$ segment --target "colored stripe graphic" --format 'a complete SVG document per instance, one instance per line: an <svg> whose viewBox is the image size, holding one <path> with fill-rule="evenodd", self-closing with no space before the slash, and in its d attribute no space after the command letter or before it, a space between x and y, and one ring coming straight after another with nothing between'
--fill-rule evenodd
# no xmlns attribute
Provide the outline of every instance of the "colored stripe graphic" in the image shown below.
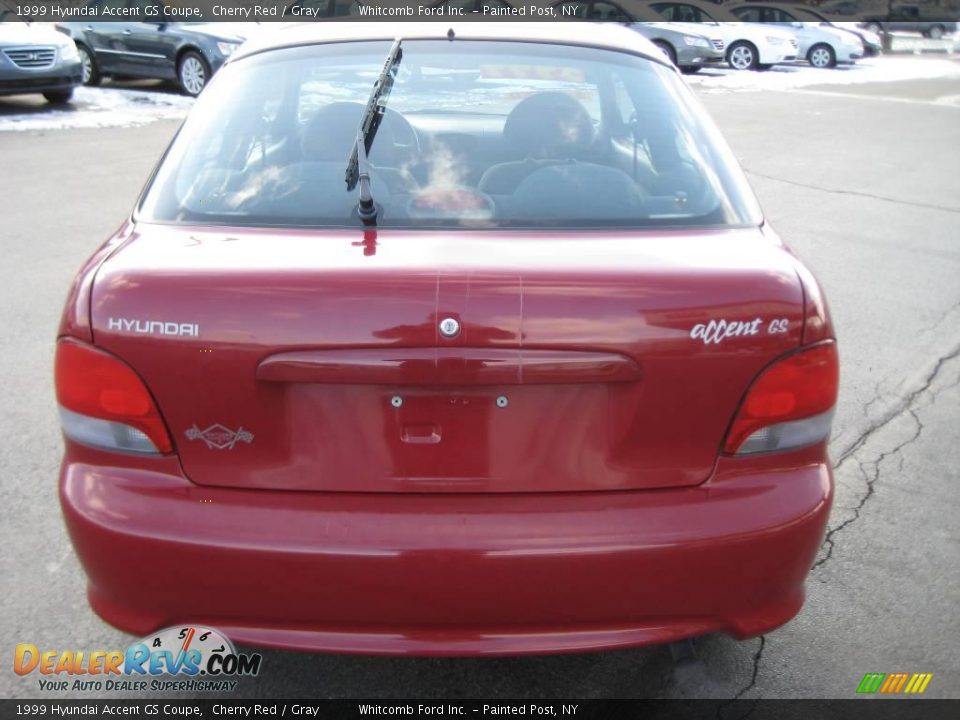
<svg viewBox="0 0 960 720"><path fill-rule="evenodd" d="M908 694L922 694L933 677L932 673L899 673L866 673L857 688L856 692L862 694L897 694L901 693Z"/></svg>
<svg viewBox="0 0 960 720"><path fill-rule="evenodd" d="M885 673L866 673L863 679L858 687L856 692L859 693L871 694L877 692L885 676Z"/></svg>
<svg viewBox="0 0 960 720"><path fill-rule="evenodd" d="M906 689L905 692L913 694L919 694L924 692L932 677L932 673L916 673L911 680Z"/></svg>
<svg viewBox="0 0 960 720"><path fill-rule="evenodd" d="M892 673L887 676L885 681L882 685L879 691L881 694L885 694L891 691L891 689L896 683L899 678L900 673Z"/></svg>

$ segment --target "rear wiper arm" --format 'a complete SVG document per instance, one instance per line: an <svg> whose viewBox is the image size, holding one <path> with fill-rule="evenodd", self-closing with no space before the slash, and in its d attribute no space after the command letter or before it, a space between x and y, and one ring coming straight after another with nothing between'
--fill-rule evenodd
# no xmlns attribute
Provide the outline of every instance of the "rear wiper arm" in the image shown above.
<svg viewBox="0 0 960 720"><path fill-rule="evenodd" d="M366 106L357 135L348 157L345 177L348 193L360 183L360 198L358 206L358 214L365 223L376 224L377 210L371 193L368 156L385 112L388 98L393 86L398 67L402 59L402 38L397 38L391 47L381 71L375 82Z"/></svg>

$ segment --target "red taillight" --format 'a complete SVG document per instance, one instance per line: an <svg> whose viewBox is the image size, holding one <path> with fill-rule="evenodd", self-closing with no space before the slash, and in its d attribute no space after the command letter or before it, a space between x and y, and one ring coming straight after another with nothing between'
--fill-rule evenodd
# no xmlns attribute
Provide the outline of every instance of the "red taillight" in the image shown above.
<svg viewBox="0 0 960 720"><path fill-rule="evenodd" d="M728 434L724 449L726 453L757 452L791 448L828 436L832 410L837 398L839 379L838 358L835 343L831 341L800 351L777 362L769 367L754 381L742 403ZM750 448L743 448L749 439ZM780 438L775 437L776 430L780 432Z"/></svg>
<svg viewBox="0 0 960 720"><path fill-rule="evenodd" d="M167 453L172 451L172 443L162 418L147 388L137 374L121 360L105 352L75 341L65 339L58 343L55 362L55 380L58 402L62 409L61 416L71 418L70 428L65 421L64 429L69 436L71 429L77 427L80 442L90 435L91 424L83 425L86 420L108 421L109 428L93 427L97 438L108 438L107 443L100 440L91 443L114 449L137 451L150 451L136 446L137 431L147 438L158 452ZM131 447L124 446L124 438L130 438Z"/></svg>

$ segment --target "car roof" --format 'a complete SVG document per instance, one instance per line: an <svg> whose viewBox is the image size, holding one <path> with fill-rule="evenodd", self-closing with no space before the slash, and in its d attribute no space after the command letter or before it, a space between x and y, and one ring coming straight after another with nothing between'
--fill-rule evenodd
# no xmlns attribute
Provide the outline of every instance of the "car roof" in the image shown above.
<svg viewBox="0 0 960 720"><path fill-rule="evenodd" d="M728 8L751 7L770 7L780 9L805 9L804 5L793 3L770 3L763 0L741 0L724 6Z"/></svg>
<svg viewBox="0 0 960 720"><path fill-rule="evenodd" d="M782 2L767 2L764 0L741 0L725 5L726 8L753 7L768 7L788 11L801 10L811 10L816 11L816 7L809 6L800 3Z"/></svg>
<svg viewBox="0 0 960 720"><path fill-rule="evenodd" d="M448 33L452 30L455 39L559 44L606 49L640 55L666 66L673 67L655 45L635 31L616 23L570 22L525 23L521 22L392 22L359 22L291 23L277 30L266 30L247 41L229 58L231 62L256 54L289 47L317 44L377 40L392 40L398 37L408 40L432 39L450 40Z"/></svg>
<svg viewBox="0 0 960 720"><path fill-rule="evenodd" d="M652 8L653 5L667 4L665 5L688 5L694 7L707 14L717 22L736 21L740 21L728 11L728 6L717 4L711 1L699 0L643 0L638 4ZM624 7L628 9L632 7L636 0L623 0L625 4Z"/></svg>
<svg viewBox="0 0 960 720"><path fill-rule="evenodd" d="M800 4L786 2L774 3L769 3L762 0L743 0L743 1L724 6L730 10L742 8L768 8L775 9L791 13L797 12L802 15L805 10L809 12L818 18L822 17L817 7L812 7ZM809 20L806 22L815 22Z"/></svg>

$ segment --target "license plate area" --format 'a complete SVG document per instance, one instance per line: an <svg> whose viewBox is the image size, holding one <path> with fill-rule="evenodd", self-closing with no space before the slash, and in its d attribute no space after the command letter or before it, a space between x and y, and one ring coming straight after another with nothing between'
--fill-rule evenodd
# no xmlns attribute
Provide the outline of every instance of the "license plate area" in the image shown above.
<svg viewBox="0 0 960 720"><path fill-rule="evenodd" d="M490 475L491 434L498 423L508 422L509 396L501 392L453 389L441 392L403 388L383 398L390 427L389 433L395 476L415 481L442 479L444 483L486 480Z"/></svg>

